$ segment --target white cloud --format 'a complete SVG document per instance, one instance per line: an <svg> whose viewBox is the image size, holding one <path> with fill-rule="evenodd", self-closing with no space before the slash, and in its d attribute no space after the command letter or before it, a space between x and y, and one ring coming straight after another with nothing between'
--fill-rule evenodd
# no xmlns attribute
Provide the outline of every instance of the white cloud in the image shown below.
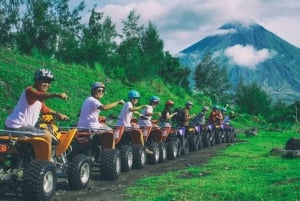
<svg viewBox="0 0 300 201"><path fill-rule="evenodd" d="M141 23L146 25L149 20L157 26L159 33L165 44L165 50L175 54L209 35L217 33L217 28L223 24L233 20L238 20L244 23L250 20L255 22L263 26L270 31L296 46L300 47L300 28L299 24L300 20L300 0L250 0L184 0L129 0L85 0L89 10L96 2L98 5L96 10L104 12L104 14L111 17L113 21L117 25L118 31L121 30L121 21L126 18L130 10L134 9L141 17ZM73 5L79 4L77 0L70 0ZM87 21L88 17L86 15L84 21Z"/></svg>
<svg viewBox="0 0 300 201"><path fill-rule="evenodd" d="M240 45L235 45L228 48L224 51L225 56L229 58L231 62L235 63L237 65L245 67L252 69L255 69L258 64L263 62L268 59L272 58L273 54L267 49L256 50L252 45L248 45L244 46Z"/></svg>

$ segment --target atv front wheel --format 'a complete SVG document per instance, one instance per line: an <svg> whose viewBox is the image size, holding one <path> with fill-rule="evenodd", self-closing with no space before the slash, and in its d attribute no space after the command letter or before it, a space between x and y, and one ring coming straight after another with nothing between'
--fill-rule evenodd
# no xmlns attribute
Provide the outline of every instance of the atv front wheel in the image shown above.
<svg viewBox="0 0 300 201"><path fill-rule="evenodd" d="M132 147L128 145L123 145L123 147L122 145L120 149L121 159L121 171L124 172L128 172L131 168L132 170L133 158L133 154Z"/></svg>
<svg viewBox="0 0 300 201"><path fill-rule="evenodd" d="M182 155L187 155L189 152L189 144L187 139L185 137L183 140L182 151Z"/></svg>
<svg viewBox="0 0 300 201"><path fill-rule="evenodd" d="M145 150L143 145L132 145L133 155L133 165L132 167L136 169L140 169L144 168L146 161L146 155Z"/></svg>
<svg viewBox="0 0 300 201"><path fill-rule="evenodd" d="M189 145L190 151L197 151L198 149L199 143L199 139L197 135L195 134L191 134L188 138Z"/></svg>
<svg viewBox="0 0 300 201"><path fill-rule="evenodd" d="M119 150L115 149L116 150L110 149L108 149L103 151L102 159L100 163L100 171L103 178L107 180L113 180L111 181L117 180L118 176L119 177L121 170L121 158Z"/></svg>
<svg viewBox="0 0 300 201"><path fill-rule="evenodd" d="M88 184L90 179L91 167L91 158L83 154L79 154L71 158L68 169L68 182L71 189L75 190L84 189Z"/></svg>
<svg viewBox="0 0 300 201"><path fill-rule="evenodd" d="M52 199L52 198L55 194L57 183L57 179L56 168L54 164L54 163L47 161L32 161L25 169L24 173L23 188L23 192L24 196L27 200L34 201L47 201Z"/></svg>

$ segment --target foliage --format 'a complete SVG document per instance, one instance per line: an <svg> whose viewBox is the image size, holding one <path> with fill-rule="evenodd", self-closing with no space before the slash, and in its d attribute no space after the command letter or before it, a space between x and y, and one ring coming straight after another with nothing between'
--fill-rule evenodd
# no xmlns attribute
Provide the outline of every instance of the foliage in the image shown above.
<svg viewBox="0 0 300 201"><path fill-rule="evenodd" d="M260 114L265 117L269 116L270 113L271 101L270 97L266 94L266 92L261 89L256 83L253 83L249 85L244 85L242 81L240 81L235 91L234 100L237 105L239 105L240 111L240 112L249 114L254 115L258 115Z"/></svg>
<svg viewBox="0 0 300 201"><path fill-rule="evenodd" d="M203 59L197 66L195 70L195 72L193 78L195 82L195 89L200 91L201 92L206 95L209 95L215 103L222 103L224 104L228 102L229 96L230 86L227 74L225 67L220 66L212 59L211 55L207 54Z"/></svg>

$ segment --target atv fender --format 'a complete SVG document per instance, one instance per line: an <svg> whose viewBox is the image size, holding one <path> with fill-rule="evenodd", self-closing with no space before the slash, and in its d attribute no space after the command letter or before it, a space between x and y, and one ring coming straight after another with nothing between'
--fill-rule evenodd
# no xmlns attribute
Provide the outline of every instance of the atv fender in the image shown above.
<svg viewBox="0 0 300 201"><path fill-rule="evenodd" d="M77 129L75 128L73 129L72 129L68 131L61 131L61 135L59 140L59 144L57 145L56 152L56 156L59 156L60 155L67 150L71 143L74 137L77 132Z"/></svg>

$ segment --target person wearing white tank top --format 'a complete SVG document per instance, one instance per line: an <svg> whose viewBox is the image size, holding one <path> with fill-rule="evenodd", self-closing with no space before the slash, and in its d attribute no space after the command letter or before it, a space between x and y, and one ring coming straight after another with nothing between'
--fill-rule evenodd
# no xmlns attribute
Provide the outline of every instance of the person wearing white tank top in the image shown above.
<svg viewBox="0 0 300 201"><path fill-rule="evenodd" d="M40 130L35 127L39 117L40 113L56 115L60 120L65 120L70 119L65 115L60 113L50 108L45 105L45 99L54 98L59 98L65 100L69 97L64 93L53 93L47 92L50 87L52 81L54 81L54 77L51 71L47 69L39 69L35 72L34 79L34 86L28 86L22 93L19 100L12 113L6 118L5 125L5 129L16 130L23 130L37 132Z"/></svg>

